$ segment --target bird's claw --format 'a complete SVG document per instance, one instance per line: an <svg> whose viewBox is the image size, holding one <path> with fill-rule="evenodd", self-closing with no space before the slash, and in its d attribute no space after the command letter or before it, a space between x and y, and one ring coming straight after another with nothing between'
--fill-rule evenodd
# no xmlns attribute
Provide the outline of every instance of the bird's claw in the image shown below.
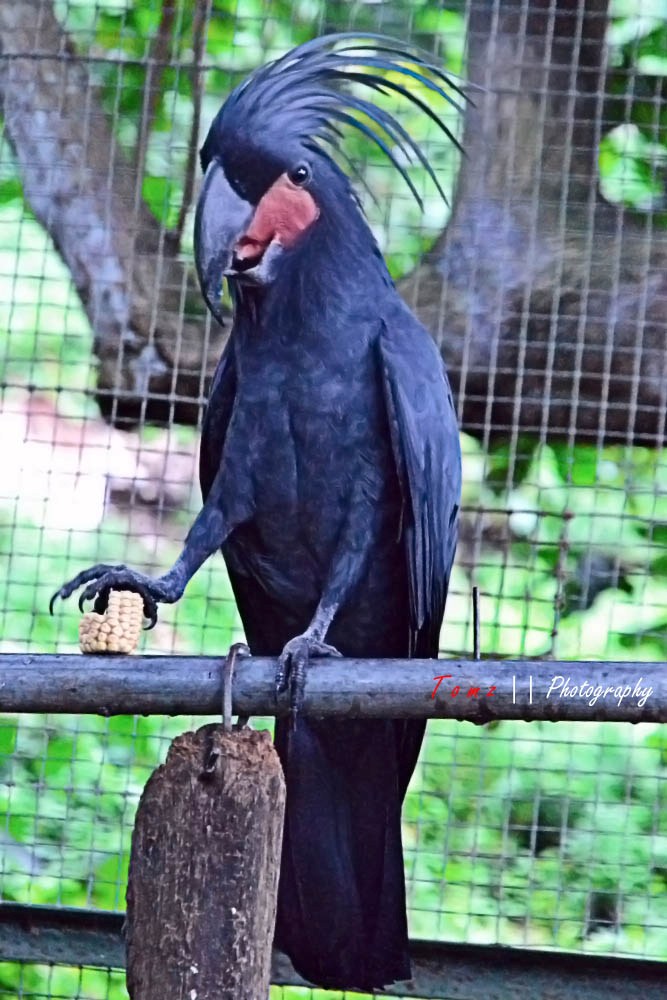
<svg viewBox="0 0 667 1000"><path fill-rule="evenodd" d="M333 646L313 637L306 632L287 642L280 656L275 678L275 687L277 697L290 687L290 720L292 730L296 727L297 717L303 705L305 689L305 684L309 663L311 657L324 657L341 656L340 652Z"/></svg>
<svg viewBox="0 0 667 1000"><path fill-rule="evenodd" d="M124 565L98 564L81 572L62 586L51 598L49 605L50 614L54 613L54 606L57 599L68 599L79 587L84 587L79 597L78 604L80 611L84 611L85 601L94 600L93 610L102 614L107 608L110 590L127 590L140 594L143 600L144 615L148 622L147 629L153 628L157 621L157 603L166 598L161 589L153 579L130 569Z"/></svg>

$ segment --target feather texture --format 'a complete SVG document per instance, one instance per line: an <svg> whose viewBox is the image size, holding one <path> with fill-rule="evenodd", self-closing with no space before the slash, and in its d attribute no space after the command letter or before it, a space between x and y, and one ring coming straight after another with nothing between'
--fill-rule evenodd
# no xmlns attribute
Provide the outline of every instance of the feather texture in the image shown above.
<svg viewBox="0 0 667 1000"><path fill-rule="evenodd" d="M415 85L429 91L434 98L461 110L458 98L467 99L463 88L434 64L418 48L371 33L338 33L309 41L254 72L233 90L219 113L201 154L204 170L217 148L238 149L239 142L268 150L294 143L321 151L323 140L339 150L341 138L339 123L356 129L377 145L401 175L421 207L422 201L405 166L394 153L395 148L408 163L420 163L444 199L445 195L434 169L418 142L408 133L395 116L373 101L353 92L354 85L366 87L374 93L398 95L418 108L461 150L458 140L442 117L416 93Z"/></svg>

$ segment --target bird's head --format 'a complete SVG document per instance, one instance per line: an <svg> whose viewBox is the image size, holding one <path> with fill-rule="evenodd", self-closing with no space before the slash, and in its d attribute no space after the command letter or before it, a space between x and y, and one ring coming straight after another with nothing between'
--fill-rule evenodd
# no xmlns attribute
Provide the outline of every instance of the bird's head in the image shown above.
<svg viewBox="0 0 667 1000"><path fill-rule="evenodd" d="M199 156L205 175L195 217L195 260L203 295L214 316L219 319L222 280L256 287L270 284L277 276L287 254L299 247L304 248L316 228L349 218L349 206L359 213L346 177L323 142L338 149L344 127L353 126L377 144L401 174L421 206L420 198L405 165L416 161L423 166L444 198L439 180L420 146L390 112L351 89L360 84L377 93L400 95L419 107L458 146L448 126L412 85L434 97L458 106L444 87L462 95L460 88L418 51L395 40L375 35L345 33L316 38L257 70L232 91L213 122Z"/></svg>

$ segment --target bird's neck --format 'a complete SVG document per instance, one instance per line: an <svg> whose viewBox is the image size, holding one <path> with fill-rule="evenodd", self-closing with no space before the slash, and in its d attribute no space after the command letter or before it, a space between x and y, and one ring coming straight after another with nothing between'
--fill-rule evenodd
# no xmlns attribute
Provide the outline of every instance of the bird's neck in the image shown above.
<svg viewBox="0 0 667 1000"><path fill-rule="evenodd" d="M350 218L345 224L339 220L334 224L318 226L284 261L279 274L270 286L262 288L244 288L235 298L235 327L247 337L260 336L263 341L287 337L305 342L321 340L330 335L336 337L344 330L351 331L366 323L370 315L377 315L386 296L396 293L391 279L373 236L364 219Z"/></svg>

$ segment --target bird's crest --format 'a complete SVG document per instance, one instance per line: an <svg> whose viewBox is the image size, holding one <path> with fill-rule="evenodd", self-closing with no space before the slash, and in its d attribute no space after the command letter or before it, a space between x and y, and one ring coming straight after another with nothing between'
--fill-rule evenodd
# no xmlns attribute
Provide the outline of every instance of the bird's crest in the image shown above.
<svg viewBox="0 0 667 1000"><path fill-rule="evenodd" d="M461 111L460 106L449 91L466 100L465 91L419 50L405 43L376 34L351 32L326 35L307 42L254 72L234 89L220 111L217 124L223 137L232 145L241 138L278 143L284 148L293 141L306 148L321 148L320 141L324 140L339 150L344 125L355 128L378 146L400 173L421 207L421 199L404 164L420 163L442 196L446 197L438 178L424 151L393 114L351 89L353 85L362 85L377 93L399 95L420 109L461 150L460 144L446 123L413 88L415 84ZM206 159L206 146L201 154Z"/></svg>

